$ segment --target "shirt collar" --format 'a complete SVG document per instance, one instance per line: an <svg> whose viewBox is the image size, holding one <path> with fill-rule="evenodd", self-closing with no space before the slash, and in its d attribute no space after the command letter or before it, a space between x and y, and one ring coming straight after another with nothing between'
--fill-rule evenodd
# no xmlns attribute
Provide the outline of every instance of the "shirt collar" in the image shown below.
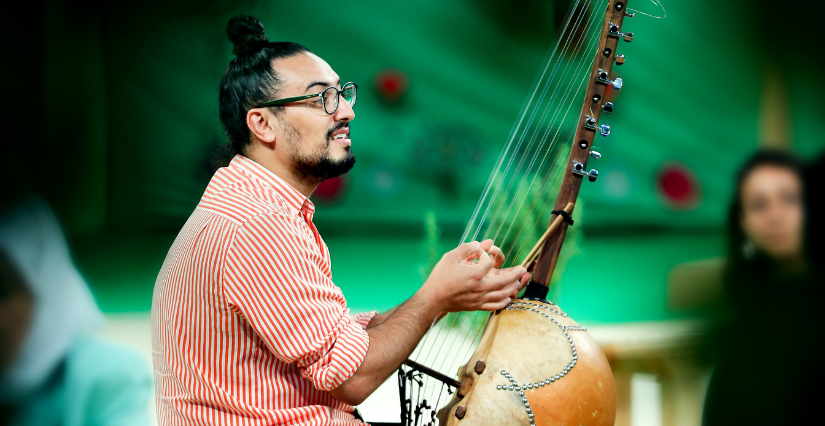
<svg viewBox="0 0 825 426"><path fill-rule="evenodd" d="M286 201L287 205L297 213L305 211L312 215L315 210L314 204L305 196L299 191L274 173L256 162L240 154L236 154L230 163L229 167L237 169L262 181L266 184L274 189L278 195Z"/></svg>

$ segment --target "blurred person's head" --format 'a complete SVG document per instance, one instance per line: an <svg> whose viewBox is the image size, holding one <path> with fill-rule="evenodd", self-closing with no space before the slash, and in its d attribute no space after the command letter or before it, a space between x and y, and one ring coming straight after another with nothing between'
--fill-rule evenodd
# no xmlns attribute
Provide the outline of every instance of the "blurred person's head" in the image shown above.
<svg viewBox="0 0 825 426"><path fill-rule="evenodd" d="M19 352L29 328L33 306L33 296L18 268L7 254L0 250L0 371L5 371L10 365Z"/></svg>
<svg viewBox="0 0 825 426"><path fill-rule="evenodd" d="M793 155L778 151L768 150L758 152L749 158L741 167L736 178L735 192L729 213L728 225L729 235L729 266L735 269L732 273L742 277L774 272L796 273L805 268L805 218L803 165Z"/></svg>
<svg viewBox="0 0 825 426"><path fill-rule="evenodd" d="M36 198L30 198L0 214L0 274L3 281L0 296L0 330L3 347L0 371L0 403L17 401L28 396L45 382L57 369L77 334L94 329L102 323L103 318L85 282L73 264L63 233L55 216L46 203Z"/></svg>
<svg viewBox="0 0 825 426"><path fill-rule="evenodd" d="M283 105L259 107L264 102L318 93L329 87L342 88L340 78L326 62L302 45L290 42L267 42L263 25L256 19L247 15L238 15L229 21L227 33L234 46L233 52L236 56L227 66L221 82L219 108L221 121L231 144L231 153L244 155L266 166L280 175L286 175L313 187L321 181L348 172L356 161L351 151L349 135L349 122L355 117L352 107L339 96L337 109L330 115L325 111L323 98L316 97Z"/></svg>

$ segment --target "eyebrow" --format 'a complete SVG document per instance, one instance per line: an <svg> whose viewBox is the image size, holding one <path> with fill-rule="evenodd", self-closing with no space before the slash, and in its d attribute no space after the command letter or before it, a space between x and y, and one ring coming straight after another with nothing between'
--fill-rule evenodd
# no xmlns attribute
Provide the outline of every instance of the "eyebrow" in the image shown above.
<svg viewBox="0 0 825 426"><path fill-rule="evenodd" d="M331 84L327 82L321 81L313 81L306 87L305 92L309 90L311 88L315 86L321 86L325 88L331 86ZM340 87L341 80L339 79L336 84Z"/></svg>

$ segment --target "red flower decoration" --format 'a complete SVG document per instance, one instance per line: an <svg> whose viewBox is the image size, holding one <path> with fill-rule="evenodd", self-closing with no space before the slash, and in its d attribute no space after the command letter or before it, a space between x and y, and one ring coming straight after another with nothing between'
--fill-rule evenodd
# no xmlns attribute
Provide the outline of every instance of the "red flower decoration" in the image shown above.
<svg viewBox="0 0 825 426"><path fill-rule="evenodd" d="M346 191L347 183L344 176L340 176L322 181L313 193L313 201L317 201L328 204L338 201Z"/></svg>
<svg viewBox="0 0 825 426"><path fill-rule="evenodd" d="M398 69L390 68L382 70L375 74L373 81L375 87L381 98L388 102L393 103L401 99L406 92L409 86L409 78L406 73Z"/></svg>
<svg viewBox="0 0 825 426"><path fill-rule="evenodd" d="M658 191L666 204L675 209L689 209L695 207L698 203L700 199L700 187L697 179L692 171L684 165L679 163L668 163L661 168L657 180Z"/></svg>

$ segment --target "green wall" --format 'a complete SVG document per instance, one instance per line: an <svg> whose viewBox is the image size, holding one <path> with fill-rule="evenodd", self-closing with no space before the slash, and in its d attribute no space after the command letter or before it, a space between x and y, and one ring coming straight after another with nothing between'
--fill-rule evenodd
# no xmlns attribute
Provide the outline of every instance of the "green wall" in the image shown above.
<svg viewBox="0 0 825 426"><path fill-rule="evenodd" d="M328 61L343 79L358 82L361 88L351 133L358 163L349 176L345 193L337 202L320 202L316 219L332 250L334 273L352 289L354 307L365 308L367 295L385 293L386 307L409 294L418 284L417 265L427 259L420 243L425 212L432 209L444 231L444 248L456 243L555 35L555 25L570 2L479 0L432 1L253 1L147 2L93 6L54 0L43 4L43 103L49 118L43 149L53 155L38 159L52 172L41 184L72 235L79 263L107 310L146 310L153 280L169 242L196 204L210 176L210 160L223 139L217 116L217 90L224 66L233 56L224 32L228 18L241 11L261 18L271 39L300 42ZM790 96L794 150L808 157L823 150L822 85L810 83L818 68L806 54L813 46L797 29L813 27L812 18L769 9L767 2L698 0L690 2L666 2L667 19L640 17L625 20L625 29L636 33L633 43L619 45L628 63L614 69L626 82L616 101L616 113L602 120L614 128L609 138L598 141L604 158L589 163L600 170L600 180L582 188L585 203L583 252L568 267L560 295L583 307L583 317L601 321L669 318L662 301L667 270L675 263L721 254L721 228L736 166L756 148L760 94L765 63L776 63L786 79ZM672 209L657 191L657 174L675 161L694 173L701 196L689 209ZM398 68L409 76L409 90L398 104L387 104L373 86L373 77L384 68ZM624 293L632 309L623 313L601 308L610 292ZM409 252L411 257L386 258L390 247ZM636 0L630 6L656 13L654 5ZM395 268L400 281L396 286L391 279Z"/></svg>

